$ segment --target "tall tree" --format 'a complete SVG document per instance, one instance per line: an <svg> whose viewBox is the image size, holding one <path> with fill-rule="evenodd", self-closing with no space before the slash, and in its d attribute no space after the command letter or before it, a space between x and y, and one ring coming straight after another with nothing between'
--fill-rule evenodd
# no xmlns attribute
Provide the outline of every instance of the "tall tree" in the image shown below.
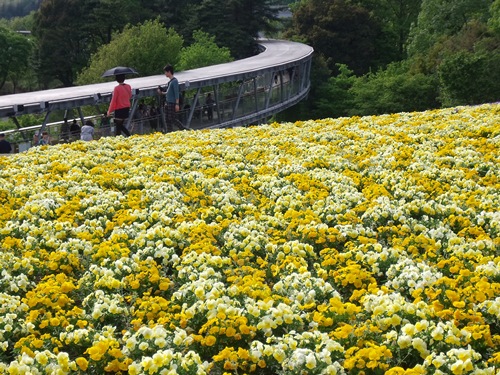
<svg viewBox="0 0 500 375"><path fill-rule="evenodd" d="M0 89L2 89L9 76L14 79L25 70L28 68L29 63L32 53L32 44L30 40L24 36L4 28L0 28L0 51L3 51L0 54Z"/></svg>
<svg viewBox="0 0 500 375"><path fill-rule="evenodd" d="M143 76L160 74L163 66L167 63L177 64L179 57L179 53L183 44L183 38L171 28L167 30L157 19L153 21L147 21L142 24L135 26L127 26L122 33L116 34L110 43L102 46L98 50L92 57L89 66L82 70L77 79L78 84L88 84L102 81L101 75L106 70L115 66L129 66L134 68Z"/></svg>
<svg viewBox="0 0 500 375"><path fill-rule="evenodd" d="M198 30L193 33L194 42L188 46L181 49L180 54L180 60L176 70L182 70L193 69L206 66L228 62L233 60L229 50L227 47L219 47L215 42L215 37L214 37L200 30Z"/></svg>
<svg viewBox="0 0 500 375"><path fill-rule="evenodd" d="M488 21L488 25L489 25L491 29L500 34L500 0L497 0L493 1L490 7L490 17Z"/></svg>
<svg viewBox="0 0 500 375"><path fill-rule="evenodd" d="M296 35L314 48L316 52L323 54L326 58L329 67L332 71L337 72L337 64L345 64L357 74L362 74L379 64L379 54L384 53L377 50L377 40L381 32L381 28L374 17L366 8L348 1L340 0L327 1L321 0L305 0L294 9L291 29L287 36Z"/></svg>
<svg viewBox="0 0 500 375"><path fill-rule="evenodd" d="M230 0L223 2L216 0L203 0L196 5L191 23L211 35L214 35L218 45L228 47L235 58L238 59L250 56L257 52L257 44L255 40L259 35L259 33L268 30L271 24L276 18L276 11L270 5L269 0Z"/></svg>
<svg viewBox="0 0 500 375"><path fill-rule="evenodd" d="M40 73L41 77L47 84L54 79L58 79L64 86L71 86L80 70L87 65L90 57L102 44L109 43L113 33L122 31L125 25L137 23L152 16L149 11L140 0L44 0L35 16L34 34L39 38Z"/></svg>
<svg viewBox="0 0 500 375"><path fill-rule="evenodd" d="M463 27L476 21L487 22L489 15L489 10L492 0L423 0L417 23L412 29L410 35L409 51L410 55L426 53L441 37L445 37L453 35L459 32Z"/></svg>
<svg viewBox="0 0 500 375"><path fill-rule="evenodd" d="M382 26L382 39L379 48L383 48L384 52L390 56L391 61L404 59L406 56L406 47L407 41L412 25L417 21L421 6L422 0L357 0L356 3L368 9L375 17Z"/></svg>
<svg viewBox="0 0 500 375"><path fill-rule="evenodd" d="M80 0L44 0L35 16L35 23L33 31L39 42L40 73L40 80L47 86L53 79L57 79L65 86L72 86L77 72L85 65L90 54L88 40L88 35L82 32L85 28L85 22L82 16L85 12L84 3Z"/></svg>
<svg viewBox="0 0 500 375"><path fill-rule="evenodd" d="M87 22L84 32L92 36L96 43L94 48L98 48L101 44L105 44L111 42L113 32L121 32L127 24L135 25L143 22L144 20L157 18L157 16L151 9L152 3L146 3L136 0L84 0L83 3L85 7L87 16L86 18Z"/></svg>

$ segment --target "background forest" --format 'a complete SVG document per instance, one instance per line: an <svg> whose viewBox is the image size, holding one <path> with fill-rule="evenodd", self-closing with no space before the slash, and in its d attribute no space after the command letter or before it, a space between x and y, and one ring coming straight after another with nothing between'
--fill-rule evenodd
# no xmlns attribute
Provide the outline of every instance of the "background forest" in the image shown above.
<svg viewBox="0 0 500 375"><path fill-rule="evenodd" d="M302 0L298 1L232 0L224 2L212 0L52 0L34 1L13 0L1 3L0 13L0 94L6 94L102 81L99 74L111 65L132 65L143 75L158 74L165 62L174 63L178 69L188 69L248 57L256 52L255 36L262 36L295 40L311 45L315 49L311 92L307 100L278 115L279 121L414 111L450 106L500 101L500 0ZM279 18L279 6L290 6L291 18Z"/></svg>

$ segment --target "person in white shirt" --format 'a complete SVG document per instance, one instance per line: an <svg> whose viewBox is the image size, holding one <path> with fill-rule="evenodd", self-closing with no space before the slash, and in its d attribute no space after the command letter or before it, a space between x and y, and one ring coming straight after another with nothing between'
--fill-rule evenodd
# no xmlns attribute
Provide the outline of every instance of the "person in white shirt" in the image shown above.
<svg viewBox="0 0 500 375"><path fill-rule="evenodd" d="M81 131L81 140L88 141L89 141L93 140L94 134L94 125L92 121L91 120L87 120L84 126L82 126Z"/></svg>

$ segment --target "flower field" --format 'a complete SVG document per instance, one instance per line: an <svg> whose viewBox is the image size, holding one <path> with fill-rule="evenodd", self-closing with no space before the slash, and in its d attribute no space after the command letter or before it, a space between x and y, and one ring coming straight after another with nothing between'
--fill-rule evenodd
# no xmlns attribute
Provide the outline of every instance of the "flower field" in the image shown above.
<svg viewBox="0 0 500 375"><path fill-rule="evenodd" d="M397 375L408 374L498 375L500 364L500 104L378 116L329 119L243 128L104 138L98 141L32 148L26 153L0 158L0 374L221 374L293 375L312 374Z"/></svg>

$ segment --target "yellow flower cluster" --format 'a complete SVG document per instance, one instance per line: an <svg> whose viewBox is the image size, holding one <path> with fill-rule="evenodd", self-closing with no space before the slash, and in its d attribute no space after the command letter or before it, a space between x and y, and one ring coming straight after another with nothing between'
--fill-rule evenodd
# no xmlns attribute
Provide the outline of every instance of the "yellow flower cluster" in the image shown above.
<svg viewBox="0 0 500 375"><path fill-rule="evenodd" d="M500 366L500 104L409 113L285 123L243 128L111 138L38 148L0 160L0 374L132 374L381 375L498 375Z"/></svg>

